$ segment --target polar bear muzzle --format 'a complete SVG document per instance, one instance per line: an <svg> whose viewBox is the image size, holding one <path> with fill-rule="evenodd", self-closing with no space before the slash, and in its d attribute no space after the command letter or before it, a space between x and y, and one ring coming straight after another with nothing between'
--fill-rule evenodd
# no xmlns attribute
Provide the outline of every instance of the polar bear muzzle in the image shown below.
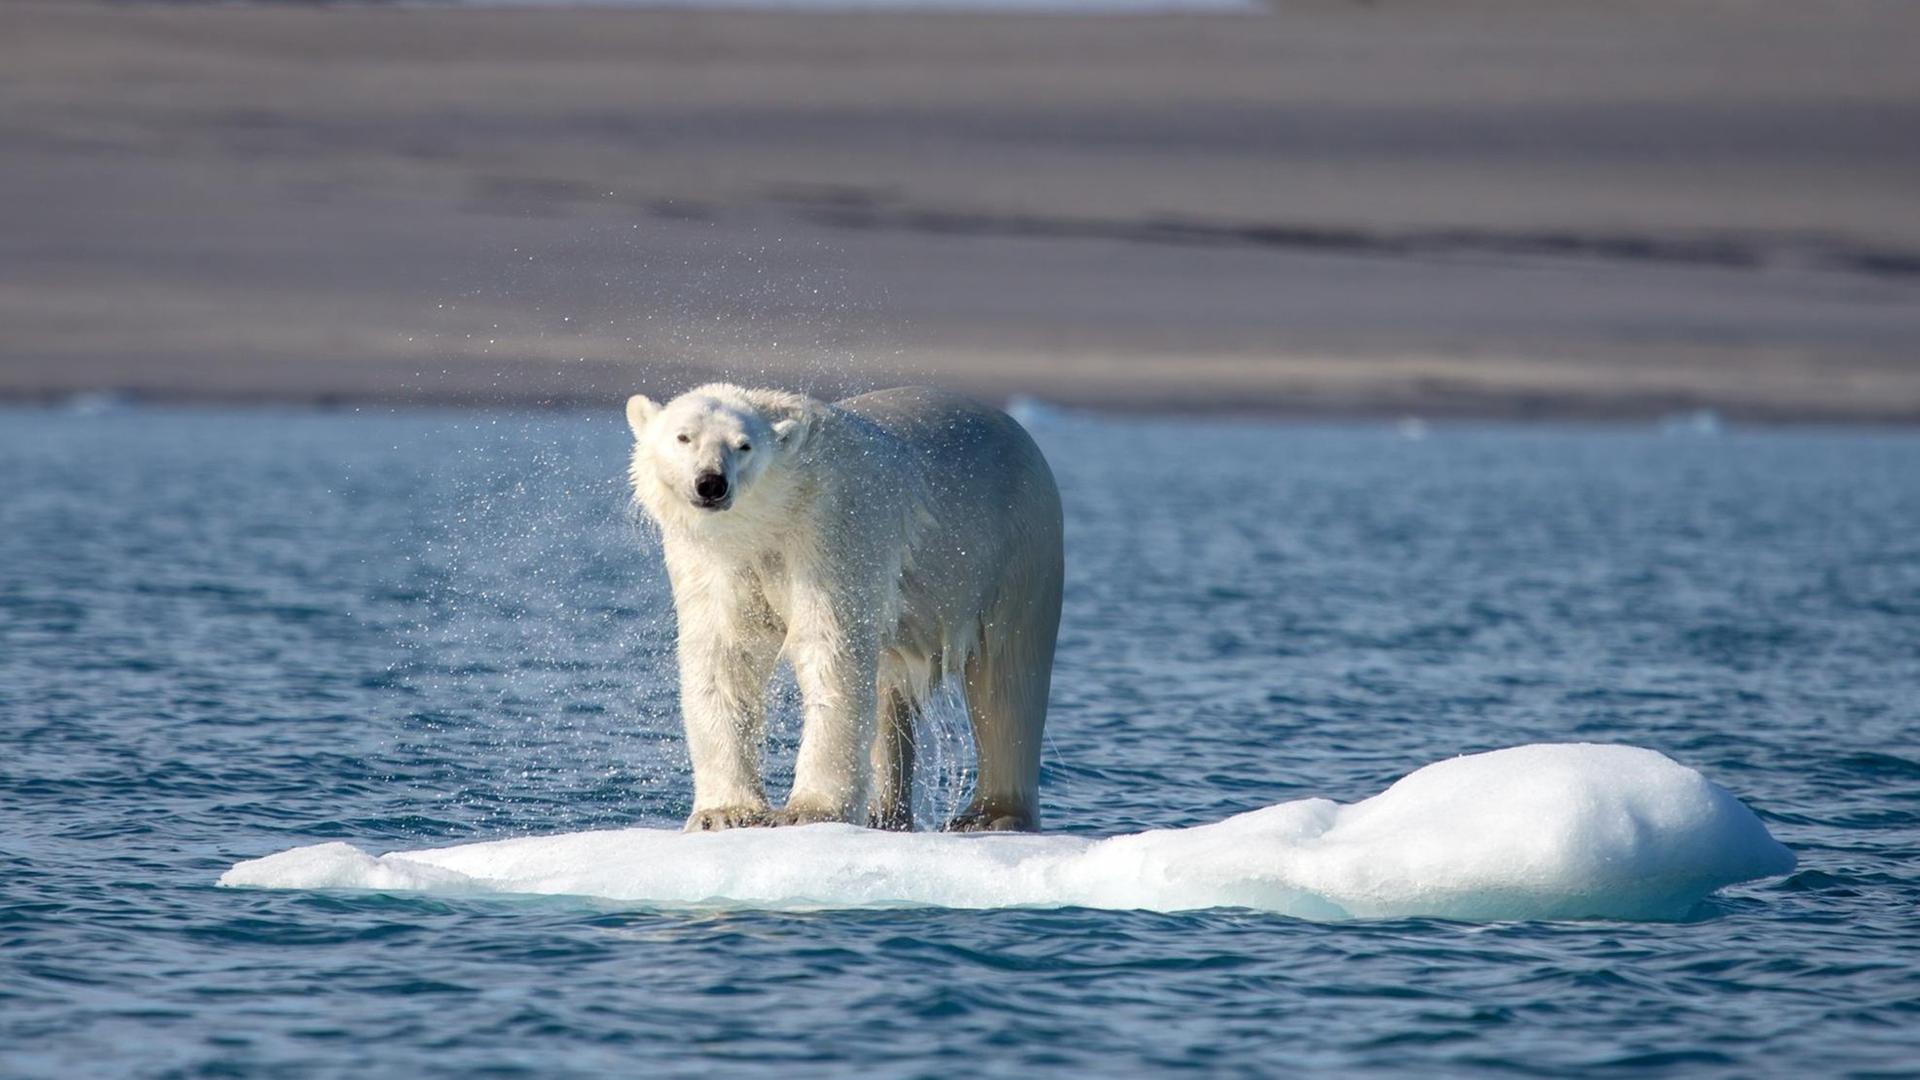
<svg viewBox="0 0 1920 1080"><path fill-rule="evenodd" d="M726 476L719 472L702 472L694 479L694 504L702 509L721 510L727 509L731 504L731 490Z"/></svg>

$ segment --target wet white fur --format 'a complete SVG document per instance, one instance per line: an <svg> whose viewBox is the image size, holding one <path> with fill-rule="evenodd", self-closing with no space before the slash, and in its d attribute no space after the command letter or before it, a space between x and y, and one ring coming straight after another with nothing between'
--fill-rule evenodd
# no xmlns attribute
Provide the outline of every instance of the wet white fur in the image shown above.
<svg viewBox="0 0 1920 1080"><path fill-rule="evenodd" d="M958 396L920 388L887 390L831 404L788 393L714 383L660 405L636 395L626 409L636 440L629 474L636 500L659 526L677 614L682 710L694 772L693 828L825 820L905 825L910 812L911 716L942 678L960 676L974 727L979 766L974 800L953 824L965 828L1037 828L1039 756L1061 595L1061 512L1054 480L1036 445L1009 416ZM804 724L792 791L783 811L770 812L759 774L765 686L782 655L790 662L804 700ZM727 509L702 509L692 496L695 476L712 470L726 474L732 494Z"/></svg>

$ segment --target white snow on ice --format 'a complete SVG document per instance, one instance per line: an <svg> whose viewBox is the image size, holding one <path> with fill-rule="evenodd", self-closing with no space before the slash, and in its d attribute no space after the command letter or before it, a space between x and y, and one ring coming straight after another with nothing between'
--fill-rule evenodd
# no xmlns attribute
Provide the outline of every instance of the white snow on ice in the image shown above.
<svg viewBox="0 0 1920 1080"><path fill-rule="evenodd" d="M1420 768L1375 797L1348 806L1312 798L1271 806L1212 824L1115 836L903 834L832 825L695 834L644 828L513 839L375 856L340 842L302 847L235 865L218 880L221 885L272 888L570 895L646 909L812 909L920 906L975 908L1074 906L1165 911L1237 906L1315 919L1431 916L1476 921L1579 918L1672 919L1723 886L1788 872L1794 856L1730 793L1656 751L1627 746L1553 744L1525 746L1452 759Z"/></svg>

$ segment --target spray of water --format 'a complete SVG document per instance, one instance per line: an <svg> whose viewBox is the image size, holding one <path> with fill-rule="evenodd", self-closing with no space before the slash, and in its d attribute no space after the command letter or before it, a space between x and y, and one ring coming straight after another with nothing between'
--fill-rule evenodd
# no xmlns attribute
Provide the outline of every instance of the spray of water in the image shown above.
<svg viewBox="0 0 1920 1080"><path fill-rule="evenodd" d="M580 414L493 412L449 414L441 447L444 483L419 509L427 542L411 559L421 617L405 634L391 680L411 704L392 743L396 779L409 783L447 826L515 832L670 821L686 813L691 778L679 731L671 606L656 537L629 507L623 477L629 442L619 403L635 390L666 397L706 379L788 387L828 398L875 387L874 348L847 344L878 298L850 296L837 250L770 234L745 247L701 239L699 222L629 214L555 224L539 244L517 246L435 310L422 333L441 355L420 374L422 396L447 399L478 381L518 387L550 372L553 401L582 403ZM972 783L972 741L960 693L949 684L919 720L914 816L921 828L944 822L962 806ZM789 784L802 713L790 673L783 671L770 690L766 771L770 793Z"/></svg>

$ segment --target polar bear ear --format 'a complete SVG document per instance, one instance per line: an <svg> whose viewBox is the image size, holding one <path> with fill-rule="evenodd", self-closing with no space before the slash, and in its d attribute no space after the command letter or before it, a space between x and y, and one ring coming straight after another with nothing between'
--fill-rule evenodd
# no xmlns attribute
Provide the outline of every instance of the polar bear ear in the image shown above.
<svg viewBox="0 0 1920 1080"><path fill-rule="evenodd" d="M805 442L808 426L807 419L804 414L778 420L772 423L771 428L778 442L784 449L791 450L797 449Z"/></svg>
<svg viewBox="0 0 1920 1080"><path fill-rule="evenodd" d="M799 449L809 438L824 409L819 403L803 395L774 390L748 390L746 394L747 399L767 421L782 450L791 451Z"/></svg>
<svg viewBox="0 0 1920 1080"><path fill-rule="evenodd" d="M654 415L658 413L660 406L643 394L635 394L628 399L625 409L627 421L636 437L640 435Z"/></svg>

